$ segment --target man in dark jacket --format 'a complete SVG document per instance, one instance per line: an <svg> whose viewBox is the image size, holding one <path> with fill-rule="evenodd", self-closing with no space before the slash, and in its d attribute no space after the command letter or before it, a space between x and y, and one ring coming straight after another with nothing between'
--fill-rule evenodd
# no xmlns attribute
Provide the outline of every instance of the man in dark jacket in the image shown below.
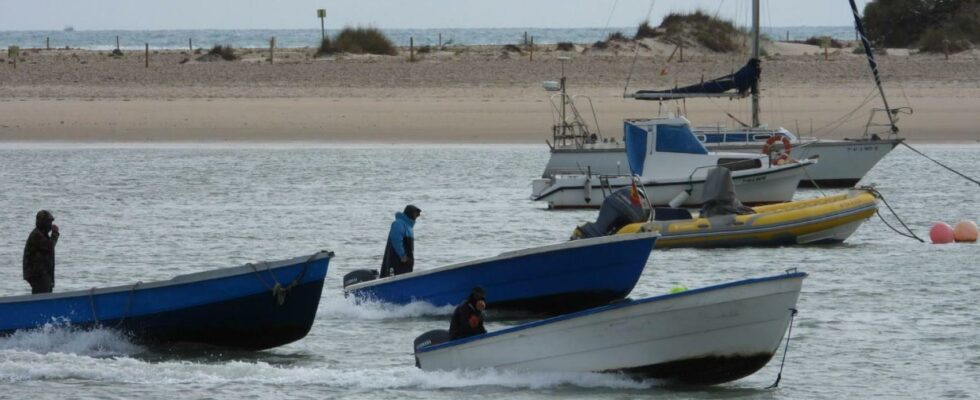
<svg viewBox="0 0 980 400"><path fill-rule="evenodd" d="M412 272L414 265L414 233L413 228L417 218L421 215L421 210L417 207L413 205L407 205L402 213L396 213L395 220L391 225L387 241L381 269L380 277L384 277Z"/></svg>
<svg viewBox="0 0 980 400"><path fill-rule="evenodd" d="M454 340L476 335L486 333L486 329L484 328L485 292L480 286L474 287L466 300L455 308L452 318L449 331L450 335L450 340Z"/></svg>
<svg viewBox="0 0 980 400"><path fill-rule="evenodd" d="M55 248L60 234L57 226L53 224L54 218L48 210L40 210L36 216L36 228L30 233L25 246L23 260L23 278L32 286L32 294L52 292L55 282Z"/></svg>

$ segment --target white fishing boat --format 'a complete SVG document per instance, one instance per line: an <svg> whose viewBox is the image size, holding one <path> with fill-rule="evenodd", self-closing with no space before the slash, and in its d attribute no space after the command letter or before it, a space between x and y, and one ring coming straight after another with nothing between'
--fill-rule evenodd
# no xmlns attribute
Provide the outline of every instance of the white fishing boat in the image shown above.
<svg viewBox="0 0 980 400"><path fill-rule="evenodd" d="M476 336L449 341L447 331L430 331L415 340L416 365L424 370L469 370L489 368L523 371L619 372L645 378L653 378L692 384L718 384L748 376L765 366L777 350L794 314L805 273L793 272L775 276L733 282L671 294L623 302L517 326Z"/></svg>
<svg viewBox="0 0 980 400"><path fill-rule="evenodd" d="M799 182L804 176L806 167L815 164L816 160L791 160L776 162L766 155L753 155L741 153L711 153L696 139L685 117L665 117L642 120L626 120L624 124L628 169L632 173L613 175L597 174L590 171L584 174L566 174L537 179L532 182L532 200L548 202L549 208L598 208L604 199L618 189L633 184L633 175L637 175L650 203L655 206L700 206L703 202L702 192L708 169L723 165L731 170L737 192L744 203L758 205L791 201Z"/></svg>
<svg viewBox="0 0 980 400"><path fill-rule="evenodd" d="M886 100L884 109L873 109L863 132L857 139L823 139L812 137L800 137L783 128L772 129L760 123L758 82L760 77L758 6L753 3L753 55L748 64L733 74L690 86L663 90L643 90L627 94L628 98L660 102L693 98L735 98L752 97L752 122L736 128L721 126L693 128L695 135L709 151L751 153L786 152L791 158L804 159L817 156L822 162L807 169L807 177L799 182L801 186L838 187L853 187L882 159L904 139L898 136L897 122L899 113L911 113L910 108L890 108ZM550 145L551 155L543 173L543 178L566 174L582 174L609 175L622 174L626 165L625 143L612 139L603 139L600 134L592 134L577 111L570 114L560 113L560 123L553 129L554 143ZM563 77L562 86L563 111L566 102L574 108L574 100L565 94ZM879 75L872 56L868 56L877 83ZM887 124L876 120L880 113L887 117Z"/></svg>

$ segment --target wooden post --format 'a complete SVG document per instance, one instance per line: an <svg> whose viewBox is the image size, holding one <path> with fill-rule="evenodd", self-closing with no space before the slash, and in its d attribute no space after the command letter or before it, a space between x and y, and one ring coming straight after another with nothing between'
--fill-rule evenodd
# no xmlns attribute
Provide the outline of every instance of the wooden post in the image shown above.
<svg viewBox="0 0 980 400"><path fill-rule="evenodd" d="M414 52L414 38L412 37L410 37L410 62L414 62L415 61Z"/></svg>
<svg viewBox="0 0 980 400"><path fill-rule="evenodd" d="M270 47L269 52L270 50L270 56L269 58L270 64L274 64L274 57L275 41L275 37L271 37L270 40Z"/></svg>
<svg viewBox="0 0 980 400"><path fill-rule="evenodd" d="M118 34L116 37L116 49L119 50L120 48L120 42Z"/></svg>
<svg viewBox="0 0 980 400"><path fill-rule="evenodd" d="M50 37L46 37L46 49L49 50L50 50Z"/></svg>
<svg viewBox="0 0 980 400"><path fill-rule="evenodd" d="M534 44L533 36L530 36L530 40L529 43L530 47L529 60L533 62Z"/></svg>
<svg viewBox="0 0 980 400"><path fill-rule="evenodd" d="M829 60L829 53L828 55L829 50L829 46L824 46L825 60L825 61Z"/></svg>
<svg viewBox="0 0 980 400"><path fill-rule="evenodd" d="M146 43L145 46L145 68L148 68L149 64L149 50L148 43Z"/></svg>
<svg viewBox="0 0 980 400"><path fill-rule="evenodd" d="M949 42L948 38L944 38L943 43L943 49L945 57L945 61L949 59Z"/></svg>
<svg viewBox="0 0 980 400"><path fill-rule="evenodd" d="M188 39L189 52L193 53L192 37Z"/></svg>
<svg viewBox="0 0 980 400"><path fill-rule="evenodd" d="M684 51L683 42L679 42L679 62L684 62Z"/></svg>
<svg viewBox="0 0 980 400"><path fill-rule="evenodd" d="M326 16L326 12L325 9L318 9L317 11L317 15L320 20L321 18L321 44L325 39L325 29L324 20Z"/></svg>
<svg viewBox="0 0 980 400"><path fill-rule="evenodd" d="M786 32L786 40L788 43L790 39L790 35L788 29Z"/></svg>
<svg viewBox="0 0 980 400"><path fill-rule="evenodd" d="M524 46L527 46L529 42L528 41L528 35L527 31L524 31L524 35L523 42Z"/></svg>
<svg viewBox="0 0 980 400"><path fill-rule="evenodd" d="M442 36L441 31L438 36L439 48L440 50L442 47Z"/></svg>

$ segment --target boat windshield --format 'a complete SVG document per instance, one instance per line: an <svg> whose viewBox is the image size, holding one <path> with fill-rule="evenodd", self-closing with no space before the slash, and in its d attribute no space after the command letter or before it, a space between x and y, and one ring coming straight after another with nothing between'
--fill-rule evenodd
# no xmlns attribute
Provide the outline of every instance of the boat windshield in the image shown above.
<svg viewBox="0 0 980 400"><path fill-rule="evenodd" d="M707 150L695 136L688 125L675 125L659 124L656 128L657 133L656 142L656 151L661 152L683 153L696 154L708 154Z"/></svg>

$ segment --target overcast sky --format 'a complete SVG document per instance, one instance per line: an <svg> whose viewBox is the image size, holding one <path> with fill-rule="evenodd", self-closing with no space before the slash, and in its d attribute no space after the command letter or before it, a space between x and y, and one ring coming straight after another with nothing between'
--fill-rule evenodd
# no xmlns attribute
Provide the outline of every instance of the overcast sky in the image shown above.
<svg viewBox="0 0 980 400"><path fill-rule="evenodd" d="M382 0L0 0L0 30L59 30L69 25L81 30L118 29L244 29L319 28L315 10L320 7L327 10L327 28L337 28L350 25L370 25L382 28L399 28L600 27L613 26L633 26L646 18L651 2L647 0L418 0L409 1ZM767 26L840 26L852 24L848 2L844 0L762 0L762 25ZM656 23L670 11L690 11L698 8L745 25L749 24L750 0L655 0L651 20ZM857 0L861 9L869 0Z"/></svg>

